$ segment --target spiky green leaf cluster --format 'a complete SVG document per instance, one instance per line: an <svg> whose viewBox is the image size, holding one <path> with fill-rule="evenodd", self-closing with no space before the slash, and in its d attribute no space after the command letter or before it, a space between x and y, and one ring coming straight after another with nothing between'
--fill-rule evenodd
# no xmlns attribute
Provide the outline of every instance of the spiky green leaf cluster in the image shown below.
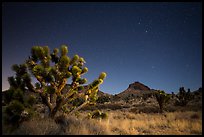
<svg viewBox="0 0 204 137"><path fill-rule="evenodd" d="M99 79L104 80L106 77L106 73L104 72L102 72L99 77Z"/></svg>
<svg viewBox="0 0 204 137"><path fill-rule="evenodd" d="M61 48L61 56L66 56L67 52L68 54L68 49L66 45L62 45Z"/></svg>

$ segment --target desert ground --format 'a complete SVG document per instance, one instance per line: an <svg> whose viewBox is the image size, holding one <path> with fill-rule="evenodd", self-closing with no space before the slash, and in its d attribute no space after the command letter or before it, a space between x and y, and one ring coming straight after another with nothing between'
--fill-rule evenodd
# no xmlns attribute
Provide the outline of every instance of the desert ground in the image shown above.
<svg viewBox="0 0 204 137"><path fill-rule="evenodd" d="M149 98L145 101L138 99L133 99L129 101L123 101L99 103L94 106L87 106L77 112L71 116L61 115L58 116L58 121L50 118L45 115L38 115L27 121L24 121L17 130L11 132L13 133L8 132L9 127L3 126L3 134L24 135L22 134L29 135L202 135L202 106L198 100L197 104L191 101L186 107L178 106L173 106L171 102L165 106L163 114L158 112L158 107L157 103L154 98ZM104 119L100 118L91 118L88 116L98 110L108 115Z"/></svg>

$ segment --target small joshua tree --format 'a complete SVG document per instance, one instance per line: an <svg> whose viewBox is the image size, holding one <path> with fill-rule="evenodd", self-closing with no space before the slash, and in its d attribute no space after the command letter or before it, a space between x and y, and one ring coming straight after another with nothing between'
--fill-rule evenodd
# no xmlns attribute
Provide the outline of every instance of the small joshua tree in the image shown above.
<svg viewBox="0 0 204 137"><path fill-rule="evenodd" d="M176 100L175 104L181 106L186 106L188 103L193 97L191 93L190 94L190 90L189 88L187 92L184 88L185 87L180 87L179 90L179 92L176 96Z"/></svg>
<svg viewBox="0 0 204 137"><path fill-rule="evenodd" d="M10 85L10 89L5 92L4 99L6 105L5 110L6 115L4 117L4 119L3 119L6 124L12 124L15 128L16 126L18 127L21 122L31 117L34 113L33 109L32 107L36 100L35 96L31 94L26 94L26 86L23 80L28 76L26 75L23 76L23 75L26 69L26 66L24 65L16 66L18 65L13 65L12 68L15 72L16 70L16 76L8 77L8 81Z"/></svg>
<svg viewBox="0 0 204 137"><path fill-rule="evenodd" d="M46 105L49 109L50 117L54 117L59 110L63 110L65 112L72 113L78 110L87 104L91 104L95 102L97 98L97 94L100 83L101 85L106 76L106 72L102 72L98 78L88 85L86 90L83 90L83 84L87 83L87 78L82 78L81 76L88 72L88 67L84 67L85 60L77 55L76 54L73 58L67 57L68 49L66 45L61 45L61 53L59 56L59 49L55 48L51 54L48 46L34 46L31 50L31 54L24 64L18 65L14 65L13 67L16 74L19 79L15 78L10 79L11 82L16 81L21 81L24 85L15 84L15 82L13 87L17 86L22 88L24 92L26 88L30 92L38 94L42 98L42 103ZM86 100L76 108L70 109L70 103L74 100L80 96ZM31 76L33 76L38 82L35 83L35 86L31 81ZM69 79L71 81L68 88L64 89L68 82Z"/></svg>
<svg viewBox="0 0 204 137"><path fill-rule="evenodd" d="M156 92L155 90L155 96L157 101L159 105L160 114L161 113L163 112L164 104L168 102L170 98L170 95L165 93L165 92L161 90L157 90Z"/></svg>

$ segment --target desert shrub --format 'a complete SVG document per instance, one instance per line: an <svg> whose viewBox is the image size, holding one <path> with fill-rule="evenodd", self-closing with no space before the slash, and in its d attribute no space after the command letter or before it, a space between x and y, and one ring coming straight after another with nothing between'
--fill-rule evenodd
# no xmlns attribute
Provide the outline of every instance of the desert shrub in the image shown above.
<svg viewBox="0 0 204 137"><path fill-rule="evenodd" d="M12 97L14 98L10 101L10 103L5 106L5 112L3 112L4 114L4 119L3 117L4 124L11 125L14 127L12 128L17 128L21 122L25 121L26 120L27 120L32 117L35 113L32 107L33 104L30 102L29 101L26 103L27 100L25 99L20 95L23 95L18 93L20 89L16 90L17 94L12 94L16 97ZM32 104L29 104L30 103Z"/></svg>
<svg viewBox="0 0 204 137"><path fill-rule="evenodd" d="M96 111L92 113L92 118L100 118L101 116L101 112L98 110L96 110Z"/></svg>
<svg viewBox="0 0 204 137"><path fill-rule="evenodd" d="M22 103L17 100L13 100L13 102L12 100L8 106L6 106L5 114L6 112L5 119L5 123L8 124L13 123L14 125L18 124L19 121L21 117L21 114L24 109L24 107Z"/></svg>
<svg viewBox="0 0 204 137"><path fill-rule="evenodd" d="M110 102L110 97L108 96L99 96L97 100L96 101L97 103L104 104L106 102Z"/></svg>
<svg viewBox="0 0 204 137"><path fill-rule="evenodd" d="M53 119L49 118L44 118L42 119L38 117L33 117L33 118L27 121L25 121L20 125L18 129L17 129L11 133L9 134L14 135L59 135L63 134L63 132L61 128Z"/></svg>
<svg viewBox="0 0 204 137"><path fill-rule="evenodd" d="M100 111L101 110L96 110L92 113L89 113L88 116L88 118L99 119L107 119L108 118L108 114Z"/></svg>
<svg viewBox="0 0 204 137"><path fill-rule="evenodd" d="M103 119L107 119L108 118L108 114L106 113L101 113L101 118Z"/></svg>

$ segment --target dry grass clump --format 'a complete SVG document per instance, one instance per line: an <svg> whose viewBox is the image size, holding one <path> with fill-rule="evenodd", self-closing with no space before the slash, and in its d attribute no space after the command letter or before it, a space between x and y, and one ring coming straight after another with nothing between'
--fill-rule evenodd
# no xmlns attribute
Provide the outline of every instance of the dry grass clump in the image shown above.
<svg viewBox="0 0 204 137"><path fill-rule="evenodd" d="M202 112L198 112L189 111L185 112L180 112L168 113L167 115L169 120L171 120L171 122L169 122L170 125L172 129L176 129L174 130L179 131L183 133L183 134L187 133L185 134L202 134Z"/></svg>
<svg viewBox="0 0 204 137"><path fill-rule="evenodd" d="M56 120L49 118L44 118L36 117L31 119L31 120L23 122L19 128L10 134L15 135L103 135L110 134L104 127L99 124L100 120L89 119L85 118L78 119L77 117L73 116L66 117L62 116L60 116L55 119Z"/></svg>
<svg viewBox="0 0 204 137"><path fill-rule="evenodd" d="M42 118L44 119L37 117L35 117L28 121L24 121L20 126L18 129L11 133L11 134L16 135L55 135L60 134L61 130L59 126L60 125L57 125L53 119L47 118Z"/></svg>
<svg viewBox="0 0 204 137"><path fill-rule="evenodd" d="M105 130L107 129L103 127L103 126L99 124L100 122L100 120L90 119L85 118L81 119L83 118L77 119L76 117L72 116L73 117L68 117L66 118L69 124L65 127L65 133L63 134L70 135L103 135L110 134L109 131Z"/></svg>

